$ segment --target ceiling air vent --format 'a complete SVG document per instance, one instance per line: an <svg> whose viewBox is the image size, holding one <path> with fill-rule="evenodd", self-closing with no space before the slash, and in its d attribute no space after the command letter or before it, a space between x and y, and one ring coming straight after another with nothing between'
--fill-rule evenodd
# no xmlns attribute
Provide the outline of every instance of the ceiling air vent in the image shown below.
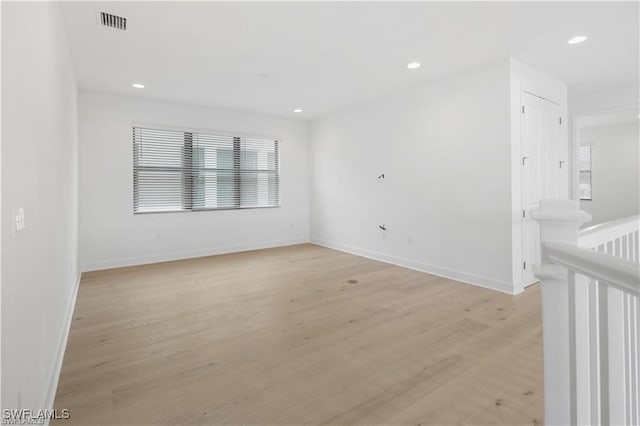
<svg viewBox="0 0 640 426"><path fill-rule="evenodd" d="M127 19L123 17L115 15L105 12L99 12L99 21L101 25L121 30L127 30Z"/></svg>

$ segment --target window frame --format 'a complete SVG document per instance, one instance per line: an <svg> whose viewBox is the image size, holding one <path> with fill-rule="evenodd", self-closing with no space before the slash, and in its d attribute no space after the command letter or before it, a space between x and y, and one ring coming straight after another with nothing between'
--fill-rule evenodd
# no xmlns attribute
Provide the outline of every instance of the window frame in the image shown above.
<svg viewBox="0 0 640 426"><path fill-rule="evenodd" d="M579 201L593 201L593 149L592 144L579 145L578 160L578 191ZM580 188L582 177L582 172L588 172L589 180L589 198L582 198L582 192ZM588 169L582 169L580 157L581 155L580 151L584 148L589 150L589 165Z"/></svg>
<svg viewBox="0 0 640 426"><path fill-rule="evenodd" d="M133 156L132 163L132 197L133 201L132 210L134 215L139 215L173 213L187 213L213 211L235 210L270 209L282 207L281 195L280 138L246 133L217 131L208 129L198 129L158 125L142 123L131 123ZM233 149L232 153L233 165L233 177L234 205L219 207L195 207L195 201L193 197L195 190L195 182L192 162L188 160L193 158L194 137L199 134L233 138ZM276 191L277 203L273 205L253 206L241 206L242 186L241 173L248 170L242 170L241 165L240 154L242 150L242 139L268 140L273 142L275 154L275 169L266 170L276 176ZM140 185L138 173L141 170L149 170L168 171L181 172L184 178L182 184L181 209L171 210L139 211L139 191L135 191ZM135 132L137 128L160 131L179 132L183 133L184 138L183 153L181 159L184 164L180 167L158 166L137 166L138 158L136 148L136 137ZM254 171L259 172L264 170L257 169ZM189 149L189 154L185 153Z"/></svg>

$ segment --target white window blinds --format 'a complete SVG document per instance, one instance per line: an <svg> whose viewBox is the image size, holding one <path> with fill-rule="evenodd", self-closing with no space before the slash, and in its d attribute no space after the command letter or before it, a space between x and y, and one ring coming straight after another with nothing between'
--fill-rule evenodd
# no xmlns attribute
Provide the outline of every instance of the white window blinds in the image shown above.
<svg viewBox="0 0 640 426"><path fill-rule="evenodd" d="M578 165L579 171L579 184L580 200L592 200L592 161L591 156L592 152L590 144L586 146L580 146L579 151Z"/></svg>
<svg viewBox="0 0 640 426"><path fill-rule="evenodd" d="M167 130L133 127L133 175L134 213L164 212L271 207L279 207L279 158L278 141L274 140L218 135L211 133Z"/></svg>

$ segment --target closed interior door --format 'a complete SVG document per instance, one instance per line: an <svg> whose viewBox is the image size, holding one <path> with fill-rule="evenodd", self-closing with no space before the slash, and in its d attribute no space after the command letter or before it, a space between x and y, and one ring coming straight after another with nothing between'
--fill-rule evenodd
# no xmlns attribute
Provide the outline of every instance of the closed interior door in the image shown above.
<svg viewBox="0 0 640 426"><path fill-rule="evenodd" d="M522 224L523 238L522 242L523 260L522 270L523 284L527 286L537 281L533 274L532 267L539 262L540 245L538 224L530 218L530 211L538 208L540 200L561 198L563 176L566 169L561 161L560 114L559 106L552 102L522 91L521 138L522 166L522 205L523 213Z"/></svg>

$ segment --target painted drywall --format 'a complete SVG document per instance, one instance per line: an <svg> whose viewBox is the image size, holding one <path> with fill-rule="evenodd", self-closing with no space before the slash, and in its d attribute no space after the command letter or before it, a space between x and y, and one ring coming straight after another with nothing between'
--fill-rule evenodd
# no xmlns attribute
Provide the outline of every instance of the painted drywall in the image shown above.
<svg viewBox="0 0 640 426"><path fill-rule="evenodd" d="M598 111L606 111L615 108L633 105L637 106L640 101L640 94L639 83L637 80L635 84L626 85L598 91L577 94L569 93L569 113L573 116L578 116L586 113L591 114Z"/></svg>
<svg viewBox="0 0 640 426"><path fill-rule="evenodd" d="M593 120L611 119L611 117L619 117L627 115L637 117L640 112L640 98L639 81L635 83L594 92L579 94L569 94L569 109L571 130L569 144L573 153L571 159L571 198L579 199L578 171L577 162L578 148L580 144L580 129L584 127L586 122Z"/></svg>
<svg viewBox="0 0 640 426"><path fill-rule="evenodd" d="M415 88L395 93L312 122L311 127L311 240L317 243L506 292L512 292L510 115L510 64L506 60Z"/></svg>
<svg viewBox="0 0 640 426"><path fill-rule="evenodd" d="M309 241L308 162L308 126L306 121L289 119L197 106L147 100L140 98L81 91L79 98L80 255L82 269L86 271L267 247L305 242ZM154 126L214 130L276 137L280 142L281 184L281 207L277 208L133 215L132 144L132 126L135 122Z"/></svg>
<svg viewBox="0 0 640 426"><path fill-rule="evenodd" d="M77 154L76 87L66 39L58 4L49 2L2 2L2 13L2 408L48 408L52 403L63 354L78 281L77 244ZM24 208L26 227L17 233L14 228L14 211Z"/></svg>
<svg viewBox="0 0 640 426"><path fill-rule="evenodd" d="M592 201L580 201L581 209L591 214L593 219L587 226L605 222L616 219L640 214L640 124L637 122L581 129L580 142L584 145L592 145Z"/></svg>

